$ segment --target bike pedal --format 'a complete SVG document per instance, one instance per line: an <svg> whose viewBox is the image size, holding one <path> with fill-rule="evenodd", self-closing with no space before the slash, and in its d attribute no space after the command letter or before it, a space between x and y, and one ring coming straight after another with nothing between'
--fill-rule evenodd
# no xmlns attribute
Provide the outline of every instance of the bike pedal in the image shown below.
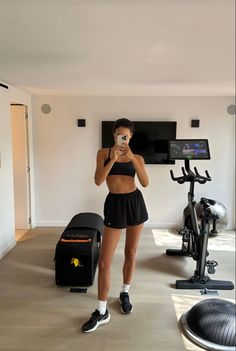
<svg viewBox="0 0 236 351"><path fill-rule="evenodd" d="M219 265L218 264L217 262L213 260L210 260L206 262L206 264L207 270L209 274L214 274L215 272L215 267Z"/></svg>
<svg viewBox="0 0 236 351"><path fill-rule="evenodd" d="M185 242L189 242L190 238L189 234L183 234L183 236L182 240Z"/></svg>

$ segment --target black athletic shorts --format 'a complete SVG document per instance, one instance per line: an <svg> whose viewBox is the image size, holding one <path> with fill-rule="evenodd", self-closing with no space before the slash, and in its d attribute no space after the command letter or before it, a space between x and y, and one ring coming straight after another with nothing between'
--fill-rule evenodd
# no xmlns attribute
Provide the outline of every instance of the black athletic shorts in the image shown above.
<svg viewBox="0 0 236 351"><path fill-rule="evenodd" d="M138 225L144 223L148 219L148 215L144 200L141 192L138 188L135 191L128 193L121 194L109 193L106 198L104 205L104 224L109 227L120 229L126 228L128 226L133 226Z"/></svg>

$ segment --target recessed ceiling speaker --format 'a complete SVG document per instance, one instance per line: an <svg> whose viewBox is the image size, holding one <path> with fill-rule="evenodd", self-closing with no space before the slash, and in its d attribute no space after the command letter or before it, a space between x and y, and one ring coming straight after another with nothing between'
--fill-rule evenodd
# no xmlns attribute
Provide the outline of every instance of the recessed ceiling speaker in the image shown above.
<svg viewBox="0 0 236 351"><path fill-rule="evenodd" d="M236 113L236 105L234 104L232 104L228 106L227 109L228 114L233 115L235 115Z"/></svg>
<svg viewBox="0 0 236 351"><path fill-rule="evenodd" d="M45 114L49 114L51 111L51 106L48 104L43 104L41 107L41 111Z"/></svg>

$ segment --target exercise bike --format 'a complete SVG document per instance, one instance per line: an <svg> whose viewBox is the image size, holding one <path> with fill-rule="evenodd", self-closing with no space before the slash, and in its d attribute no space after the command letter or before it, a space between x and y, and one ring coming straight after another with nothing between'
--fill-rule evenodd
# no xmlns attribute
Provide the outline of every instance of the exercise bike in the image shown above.
<svg viewBox="0 0 236 351"><path fill-rule="evenodd" d="M192 171L190 167L190 160L197 160L210 159L208 140L204 139L192 140L182 139L169 142L169 155L171 160L184 160L184 166L182 170L183 175L179 177L175 177L172 170L170 172L172 180L182 184L189 182L190 186L188 194L188 204L183 213L183 228L179 232L182 236L182 245L181 249L167 249L166 254L170 256L191 256L196 262L196 268L192 277L186 280L176 280L176 289L208 289L229 290L234 289L234 284L230 281L213 280L205 274L206 267L209 274L215 274L215 268L218 264L215 260L206 260L209 253L207 250L209 234L215 235L217 232L216 228L218 217L217 213L212 213L211 207L217 204L215 200L205 198L201 198L200 203L200 214L198 209L198 216L196 210L196 203L194 200L194 189L195 183L204 184L212 179L206 169L205 175L200 175L196 167ZM210 222L212 225L212 229L210 232Z"/></svg>

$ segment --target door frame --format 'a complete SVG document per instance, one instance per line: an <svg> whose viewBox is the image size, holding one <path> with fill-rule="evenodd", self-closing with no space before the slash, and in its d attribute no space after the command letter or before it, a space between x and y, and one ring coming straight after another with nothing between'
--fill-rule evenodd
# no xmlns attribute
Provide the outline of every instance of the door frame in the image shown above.
<svg viewBox="0 0 236 351"><path fill-rule="evenodd" d="M26 155L27 165L26 174L27 192L26 196L27 200L27 228L28 230L32 228L32 204L31 187L32 183L31 174L30 153L29 131L29 124L28 115L29 117L28 110L28 106L24 104L18 103L10 103L10 106L23 106L25 109L25 121L26 141Z"/></svg>

